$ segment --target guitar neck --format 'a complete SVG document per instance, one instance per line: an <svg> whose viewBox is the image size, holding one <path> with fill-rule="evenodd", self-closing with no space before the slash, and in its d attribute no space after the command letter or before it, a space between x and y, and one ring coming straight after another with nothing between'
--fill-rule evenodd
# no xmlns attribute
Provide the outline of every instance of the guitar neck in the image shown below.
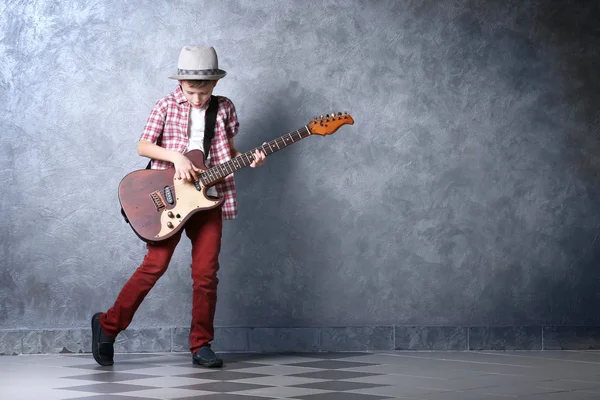
<svg viewBox="0 0 600 400"><path fill-rule="evenodd" d="M242 168L249 166L255 160L254 152L259 149L267 156L276 152L302 139L311 135L311 133L306 126L300 129L282 136L250 151L242 154L224 163L208 169L200 174L199 178L205 186L210 186L229 175Z"/></svg>

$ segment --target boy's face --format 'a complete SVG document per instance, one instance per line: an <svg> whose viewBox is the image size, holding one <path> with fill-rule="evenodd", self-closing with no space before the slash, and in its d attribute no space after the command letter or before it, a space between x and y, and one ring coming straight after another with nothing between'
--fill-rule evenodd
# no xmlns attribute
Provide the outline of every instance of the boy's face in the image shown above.
<svg viewBox="0 0 600 400"><path fill-rule="evenodd" d="M196 87L192 86L189 82L185 81L180 81L183 93L188 102L195 108L200 108L209 102L211 96L214 88L216 85L217 81L210 82L205 85L201 87Z"/></svg>

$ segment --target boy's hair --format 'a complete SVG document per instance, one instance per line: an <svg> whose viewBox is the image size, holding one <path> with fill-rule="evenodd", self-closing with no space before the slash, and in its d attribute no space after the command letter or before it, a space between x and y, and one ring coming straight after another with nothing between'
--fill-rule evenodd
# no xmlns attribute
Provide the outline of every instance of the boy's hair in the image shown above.
<svg viewBox="0 0 600 400"><path fill-rule="evenodd" d="M189 84L191 86L196 88L200 88L206 86L215 81L209 80L183 80L179 82L185 82Z"/></svg>

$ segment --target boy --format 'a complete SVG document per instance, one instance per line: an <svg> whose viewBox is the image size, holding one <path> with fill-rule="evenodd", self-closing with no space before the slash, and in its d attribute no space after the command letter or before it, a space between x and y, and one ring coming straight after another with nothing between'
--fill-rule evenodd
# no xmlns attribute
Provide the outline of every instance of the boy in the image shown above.
<svg viewBox="0 0 600 400"><path fill-rule="evenodd" d="M218 68L217 54L213 47L184 46L179 57L177 74L168 78L179 80L179 87L172 93L157 102L151 113L137 147L139 155L151 158L151 169L175 168L174 179L197 180L199 170L183 153L196 148L206 153L206 144L204 140L205 118L213 90L219 80L225 76L226 72ZM213 323L216 303L218 260L221 245L222 219L234 219L237 215L236 192L232 174L209 190L208 194L226 198L221 207L197 213L189 219L184 228L185 232L192 244L192 261L191 265L193 285L192 318L189 341L193 364L208 367L221 367L223 363L210 347L214 334ZM102 366L113 365L114 341L119 332L127 328L141 302L167 268L175 248L181 237L181 231L172 237L156 244L147 244L147 253L142 263L123 287L113 306L106 313L96 313L92 318L92 351L95 360ZM226 97L219 96L214 136L209 146L207 165L217 165L241 154L234 147L233 138L237 133L239 125L233 103ZM265 154L256 150L251 167L262 166Z"/></svg>

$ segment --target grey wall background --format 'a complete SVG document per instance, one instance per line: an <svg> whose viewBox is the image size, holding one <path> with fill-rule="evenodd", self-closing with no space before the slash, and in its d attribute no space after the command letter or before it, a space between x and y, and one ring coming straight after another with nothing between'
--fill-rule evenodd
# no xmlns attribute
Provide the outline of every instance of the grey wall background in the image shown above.
<svg viewBox="0 0 600 400"><path fill-rule="evenodd" d="M600 103L598 6L591 2L424 0L388 2L353 1L291 2L261 1L185 1L123 2L114 0L81 2L41 0L4 2L0 7L0 198L4 218L0 226L0 328L4 333L4 352L14 352L7 343L37 339L37 351L45 350L42 332L86 331L91 313L108 308L145 253L145 248L118 214L117 185L126 172L145 167L146 160L136 155L136 143L154 102L176 87L167 77L174 71L180 48L186 44L211 44L219 51L221 67L229 72L215 92L233 99L242 125L236 146L243 151L303 126L315 115L348 110L357 122L326 138L309 138L269 158L264 169L237 172L240 219L225 224L216 323L223 336L250 342L239 346L252 349L253 335L314 348L329 340L399 340L398 327L555 326L600 325ZM188 326L190 315L189 243L182 239L170 268L141 306L131 329L168 329ZM169 332L171 343L181 331ZM452 329L438 334L455 336Z"/></svg>

